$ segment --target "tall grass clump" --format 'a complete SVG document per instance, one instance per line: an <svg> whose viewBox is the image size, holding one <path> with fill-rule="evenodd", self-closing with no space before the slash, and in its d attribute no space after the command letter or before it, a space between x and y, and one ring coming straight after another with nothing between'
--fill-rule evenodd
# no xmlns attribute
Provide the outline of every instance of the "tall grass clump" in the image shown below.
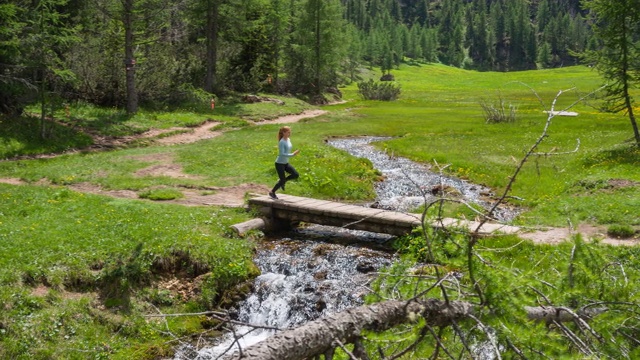
<svg viewBox="0 0 640 360"><path fill-rule="evenodd" d="M368 81L358 83L358 93L363 96L364 99L369 100L378 100L389 101L396 100L399 96L401 91L400 86L393 83L387 82L375 82L372 78Z"/></svg>
<svg viewBox="0 0 640 360"><path fill-rule="evenodd" d="M480 104L484 112L485 122L489 124L496 123L510 123L515 122L516 118L517 107L515 105L511 104L506 105L505 100L500 94L497 100L492 102L483 98L480 102Z"/></svg>

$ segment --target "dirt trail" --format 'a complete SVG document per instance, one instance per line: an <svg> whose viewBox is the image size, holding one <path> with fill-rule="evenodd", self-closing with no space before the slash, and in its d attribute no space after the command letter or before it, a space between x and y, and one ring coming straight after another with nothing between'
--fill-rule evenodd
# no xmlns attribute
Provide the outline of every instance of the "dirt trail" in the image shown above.
<svg viewBox="0 0 640 360"><path fill-rule="evenodd" d="M213 138L223 134L223 131L212 131L211 129L221 123L215 122L208 122L198 127L192 128L182 128L178 127L162 130L151 130L139 136L138 138L155 138L167 133L179 131L186 131L179 134L159 138L154 140L158 144L166 145L185 144ZM256 121L252 123L256 125L293 123L305 118L310 118L320 116L328 111L316 109L317 110L308 110L298 114L284 116L271 120Z"/></svg>
<svg viewBox="0 0 640 360"><path fill-rule="evenodd" d="M210 205L234 207L241 207L245 205L244 197L248 193L267 193L270 189L267 185L250 183L227 187L181 188L184 197L180 199L162 201L168 203L174 203L189 206L206 206ZM539 243L555 244L569 239L572 234L579 233L586 239L598 239L601 243L615 245L640 245L640 239L615 239L607 236L606 228L581 223L576 229L564 228L550 228L539 230L525 231L521 233L520 237ZM135 137L129 137L125 139L115 139L116 145L125 143L142 138L153 138L156 143L163 145L185 144L213 138L222 135L223 131L212 131L218 122L207 122L198 127L192 128L174 128L163 130L152 130ZM140 160L158 163L149 167L139 170L135 175L142 176L166 176L178 178L195 178L182 172L182 167L173 161L173 156L166 154L141 155ZM128 190L105 190L96 185L88 183L78 183L67 186L75 191L122 198L139 199L137 192ZM317 117L328 112L324 110L309 110L300 114L284 116L276 119L254 122L255 125L293 123L305 118ZM27 184L19 179L13 178L0 178L0 182L15 185ZM178 134L164 137L158 137L163 134L177 131L186 131ZM109 140L100 139L101 147ZM51 157L57 155L53 154L40 157ZM45 181L40 185L48 185Z"/></svg>

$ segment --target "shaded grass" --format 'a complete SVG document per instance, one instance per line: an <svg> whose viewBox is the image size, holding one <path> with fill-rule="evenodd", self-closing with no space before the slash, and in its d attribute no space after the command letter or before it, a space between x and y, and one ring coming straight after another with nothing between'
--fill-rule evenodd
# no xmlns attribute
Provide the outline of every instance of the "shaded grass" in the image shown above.
<svg viewBox="0 0 640 360"><path fill-rule="evenodd" d="M87 135L73 129L53 123L47 122L45 127L46 139L42 141L40 127L40 119L33 117L29 117L7 118L0 115L0 159L22 156L63 152L78 147L86 147L92 143L92 139Z"/></svg>

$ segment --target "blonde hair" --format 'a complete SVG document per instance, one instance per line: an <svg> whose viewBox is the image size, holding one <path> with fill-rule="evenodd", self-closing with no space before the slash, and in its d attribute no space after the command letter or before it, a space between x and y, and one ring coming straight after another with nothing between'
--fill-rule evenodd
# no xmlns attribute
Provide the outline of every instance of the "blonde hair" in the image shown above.
<svg viewBox="0 0 640 360"><path fill-rule="evenodd" d="M284 133L286 132L290 132L291 128L288 126L284 126L280 128L278 134L278 141L282 139L284 137Z"/></svg>

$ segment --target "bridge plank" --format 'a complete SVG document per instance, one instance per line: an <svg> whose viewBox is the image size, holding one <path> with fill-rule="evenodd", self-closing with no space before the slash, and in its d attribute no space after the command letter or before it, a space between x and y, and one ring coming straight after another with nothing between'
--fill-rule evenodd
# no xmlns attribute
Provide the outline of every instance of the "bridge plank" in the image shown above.
<svg viewBox="0 0 640 360"><path fill-rule="evenodd" d="M331 201L308 198L284 194L279 194L279 200L274 200L265 195L251 194L248 205L272 209L270 216L289 221L301 221L378 232L384 232L395 235L409 234L414 228L421 226L421 214L415 214L389 210L373 208ZM519 231L518 227L489 223L482 225L480 232L485 235L498 232L503 233L515 233ZM430 226L457 226L471 230L475 230L479 224L479 222L456 219L444 218L441 223L434 223Z"/></svg>

